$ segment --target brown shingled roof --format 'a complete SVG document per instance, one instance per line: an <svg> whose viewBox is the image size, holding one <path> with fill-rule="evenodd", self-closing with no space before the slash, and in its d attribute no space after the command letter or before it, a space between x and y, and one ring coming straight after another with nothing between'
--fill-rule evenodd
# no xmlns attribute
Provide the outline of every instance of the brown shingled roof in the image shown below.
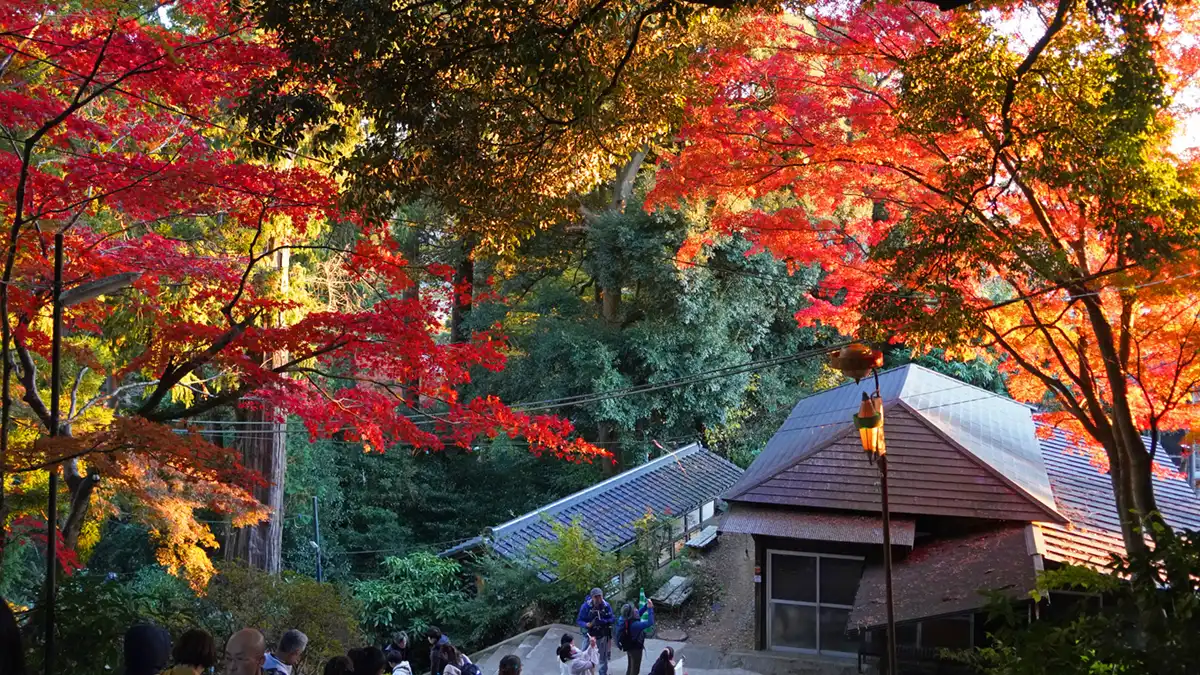
<svg viewBox="0 0 1200 675"><path fill-rule="evenodd" d="M1025 525L1009 525L982 532L933 542L916 548L904 559L895 563L893 569L895 620L899 622L963 613L985 606L989 598L980 591L997 591L1014 598L1023 597L1036 586L1037 561L1027 542ZM865 569L848 624L848 630L868 629L886 624L885 579L881 564Z"/></svg>
<svg viewBox="0 0 1200 675"><path fill-rule="evenodd" d="M885 430L889 462L890 511L901 514L956 516L1002 520L1044 521L1062 518L1044 504L1023 491L990 466L977 458L904 403L897 400L886 412ZM745 486L740 494L729 494L726 499L738 502L846 510L878 513L881 508L878 469L863 451L857 434L850 427L824 445L755 485Z"/></svg>

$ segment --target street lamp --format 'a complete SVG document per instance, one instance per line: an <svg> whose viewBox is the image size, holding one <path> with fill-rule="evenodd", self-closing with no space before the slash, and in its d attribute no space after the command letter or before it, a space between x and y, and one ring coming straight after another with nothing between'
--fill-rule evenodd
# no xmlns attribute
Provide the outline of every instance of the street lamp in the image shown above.
<svg viewBox="0 0 1200 675"><path fill-rule="evenodd" d="M878 465L880 473L887 621L886 635L887 653L887 672L893 675L898 672L897 667L892 575L892 550L891 546L886 447L883 428L883 404L879 389L878 370L884 361L882 353L865 345L854 343L831 355L832 366L858 382L869 374L874 374L875 390L872 396L863 391L859 411L853 418L855 426L858 430L863 447L870 460Z"/></svg>

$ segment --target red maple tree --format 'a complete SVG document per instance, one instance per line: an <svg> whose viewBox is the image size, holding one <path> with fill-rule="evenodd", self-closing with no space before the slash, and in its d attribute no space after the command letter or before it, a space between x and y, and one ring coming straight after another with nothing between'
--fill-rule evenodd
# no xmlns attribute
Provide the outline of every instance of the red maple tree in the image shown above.
<svg viewBox="0 0 1200 675"><path fill-rule="evenodd" d="M803 14L763 17L747 25L742 46L718 55L704 73L713 98L693 102L678 153L659 174L653 200L707 199L714 213L714 230L696 235L683 252L696 256L705 240L737 231L796 267L819 266L824 274L799 322L832 324L843 332L880 340L892 339L1000 360L1015 398L1044 404L1042 417L1095 446L1110 468L1128 550L1144 545L1138 528L1153 518L1152 450L1143 445L1142 431L1192 427L1200 417L1192 395L1200 381L1200 262L1194 253L1200 204L1195 163L1170 149L1180 112L1172 96L1189 81L1197 63L1193 41L1174 39L1192 25L1191 5L1171 6L1164 19L1148 7L1059 1L1014 3L1002 11L942 13L921 3L818 3Z"/></svg>
<svg viewBox="0 0 1200 675"><path fill-rule="evenodd" d="M254 523L267 515L251 491L263 481L235 452L188 430L187 421L229 406L262 410L271 418L299 416L313 436L340 435L376 452L403 443L417 450L437 450L501 433L527 438L532 452L588 459L604 453L571 437L571 424L557 418L521 415L492 397L461 401L457 392L474 367L502 368L501 339L487 333L461 345L437 340L450 293L403 294L415 280L387 221L369 221L338 209L338 178L327 163L293 148L286 163L251 162L242 151L250 142L231 113L238 100L284 63L270 35L230 18L216 0L186 0L140 13L139 5L99 3L64 9L58 2L0 2L0 212L7 226L0 306L3 315L4 405L0 428L0 479L61 464L71 496L59 520L67 547L75 547L91 504L111 510L114 493L133 494L139 514L157 536L160 561L202 586L213 570L204 549L216 546L211 530L192 515L200 507L233 514L235 526ZM64 308L62 437L45 438L52 419L48 398L54 234L64 237L63 289L85 299ZM278 261L296 254L332 262L344 278L370 289L375 300L363 306L335 309L288 277ZM98 283L109 285L107 294L86 293ZM448 279L450 270L427 270ZM0 523L9 516L0 501Z"/></svg>

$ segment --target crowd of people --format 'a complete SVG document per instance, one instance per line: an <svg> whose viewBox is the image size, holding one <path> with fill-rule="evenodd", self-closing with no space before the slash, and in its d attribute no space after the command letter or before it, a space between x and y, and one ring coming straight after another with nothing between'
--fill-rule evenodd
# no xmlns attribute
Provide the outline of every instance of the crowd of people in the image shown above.
<svg viewBox="0 0 1200 675"><path fill-rule="evenodd" d="M299 630L288 630L280 636L274 649L268 649L264 634L255 628L244 628L231 635L220 652L213 636L202 629L187 630L174 643L168 630L155 625L143 624L131 627L124 636L124 675L201 675L218 669L225 675L299 675L308 648L309 638ZM594 588L575 618L587 642L583 649L575 645L575 636L565 633L557 650L561 675L607 675L614 636L617 647L628 654L626 675L640 675L646 636L654 624L654 606L650 600L639 608L627 602L616 615L600 588ZM410 658L413 647L407 634L400 632L384 648L372 646L350 649L345 655L329 658L321 668L322 675L415 675ZM499 662L498 673L484 673L438 627L431 627L424 633L429 649L429 675L523 675L523 664L517 655L507 655ZM7 604L0 598L0 675L30 675L25 668L19 628ZM678 664L670 647L660 652L648 675L675 675L683 659Z"/></svg>
<svg viewBox="0 0 1200 675"><path fill-rule="evenodd" d="M576 622L587 638L587 646L583 649L576 647L572 634L564 634L557 652L560 663L560 675L607 675L615 629L617 647L627 654L626 675L640 675L647 633L655 624L653 602L648 600L640 608L626 602L619 615L614 614L612 607L604 598L603 589L593 588L577 613ZM666 646L650 669L650 675L675 675L677 666L674 651Z"/></svg>
<svg viewBox="0 0 1200 675"><path fill-rule="evenodd" d="M125 666L124 675L199 675L218 665L218 655L213 637L204 631L196 629L185 632L172 649L169 633L160 628L146 625L133 627L126 633L124 646ZM247 628L234 633L225 644L220 670L223 675L292 675L304 659L308 643L307 635L298 630L288 630L281 636L275 649L268 651L264 635L256 629ZM350 649L345 655L329 658L321 668L322 675L415 675L410 662L411 645L406 633L397 633L385 647L368 646ZM484 675L437 627L431 627L426 635L430 648L430 675ZM518 656L508 656L501 661L498 675L522 675L522 665Z"/></svg>

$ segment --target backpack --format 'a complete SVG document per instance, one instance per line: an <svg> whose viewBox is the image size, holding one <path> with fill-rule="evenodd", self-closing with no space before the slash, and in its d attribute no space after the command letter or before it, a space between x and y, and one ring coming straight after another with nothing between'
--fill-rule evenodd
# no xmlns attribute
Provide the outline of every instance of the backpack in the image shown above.
<svg viewBox="0 0 1200 675"><path fill-rule="evenodd" d="M465 663L459 667L461 675L482 675L480 668L475 663Z"/></svg>
<svg viewBox="0 0 1200 675"><path fill-rule="evenodd" d="M632 622L628 621L622 616L618 621L618 633L616 642L619 649L627 652L633 649L644 649L644 642L646 635L644 630L637 640L632 637Z"/></svg>

